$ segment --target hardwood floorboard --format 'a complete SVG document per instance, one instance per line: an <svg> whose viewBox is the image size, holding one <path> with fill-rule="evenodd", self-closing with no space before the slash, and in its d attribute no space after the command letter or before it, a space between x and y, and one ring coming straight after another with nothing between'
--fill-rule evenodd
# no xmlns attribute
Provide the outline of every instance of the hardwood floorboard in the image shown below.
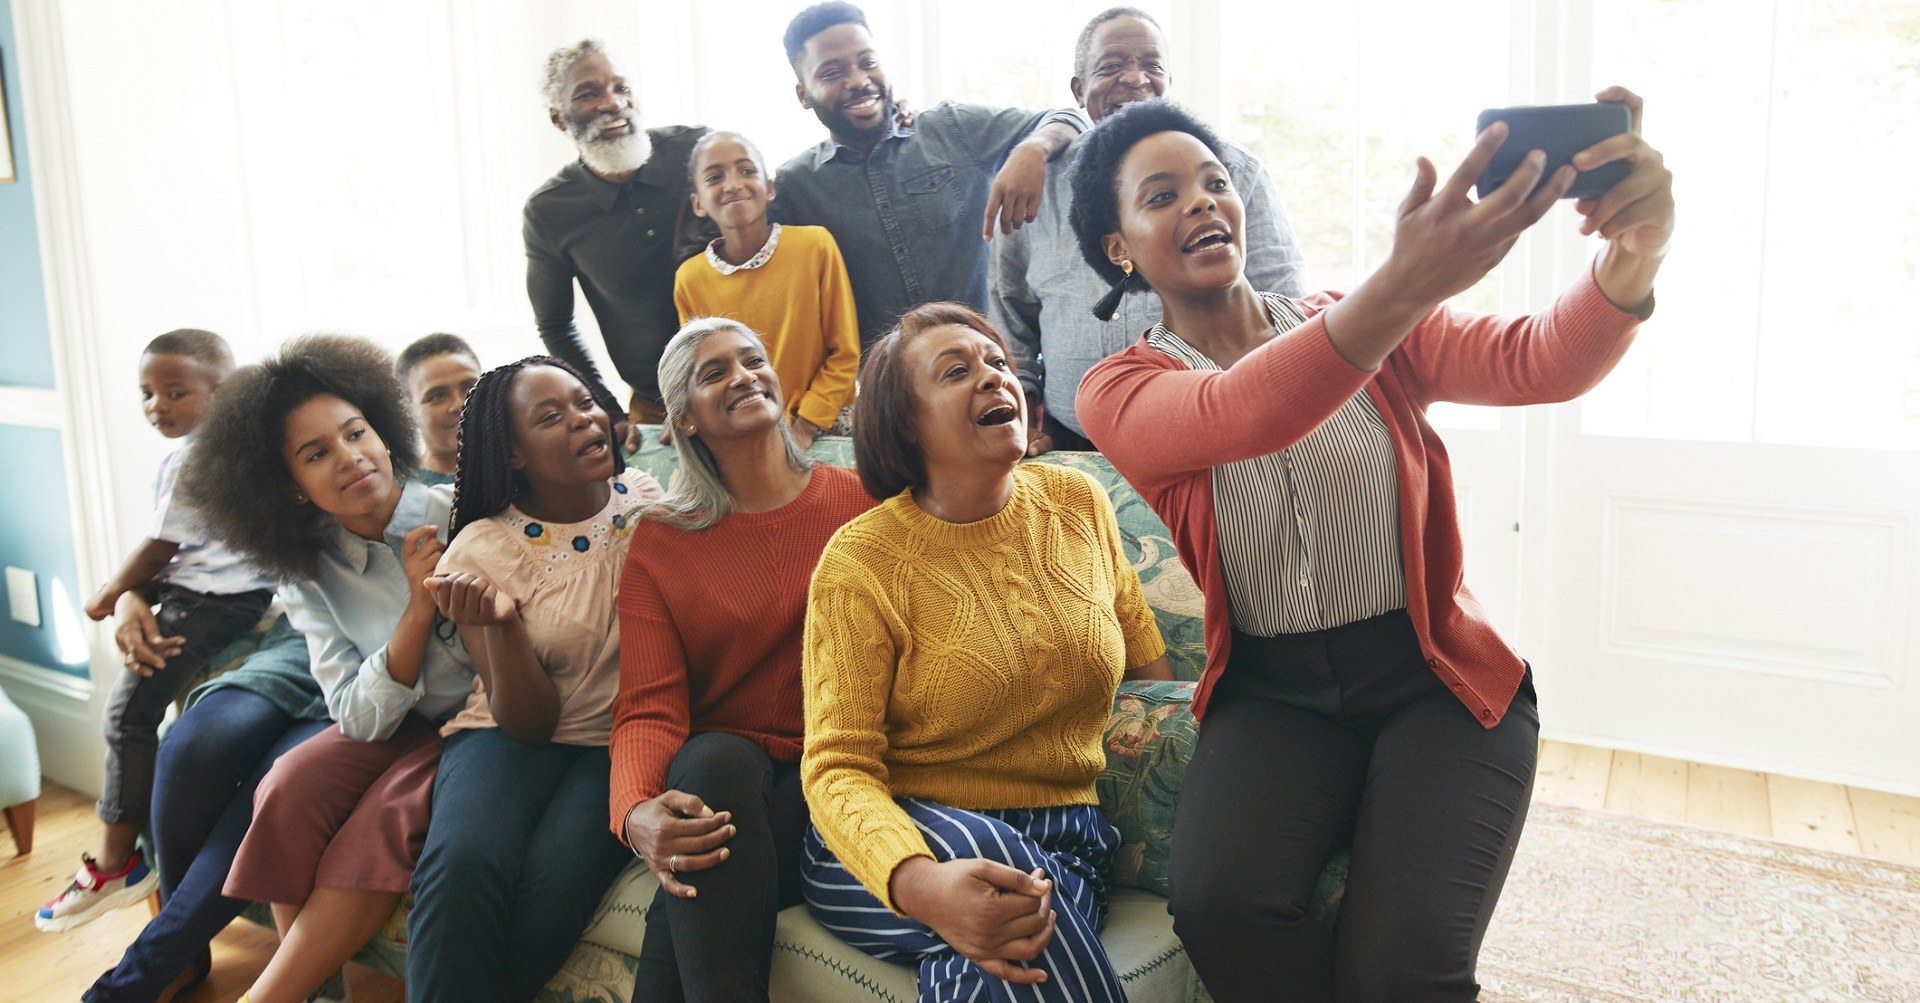
<svg viewBox="0 0 1920 1003"><path fill-rule="evenodd" d="M1920 799L1858 788L1847 788L1853 812L1862 854L1920 866Z"/></svg>
<svg viewBox="0 0 1920 1003"><path fill-rule="evenodd" d="M1769 774L1768 787L1774 838L1785 842L1844 853L1860 854L1861 845L1854 826L1853 809L1845 788L1835 785Z"/></svg>
<svg viewBox="0 0 1920 1003"><path fill-rule="evenodd" d="M1765 838L1770 837L1773 830L1766 775L1759 772L1688 763L1685 820L1689 823L1729 832Z"/></svg>
<svg viewBox="0 0 1920 1003"><path fill-rule="evenodd" d="M1535 781L1534 798L1545 803L1595 810L1604 809L1612 758L1610 751L1589 746L1550 741L1542 742Z"/></svg>
<svg viewBox="0 0 1920 1003"><path fill-rule="evenodd" d="M1671 822L1686 822L1687 765L1684 761L1645 754L1617 751L1613 753L1605 806L1606 810Z"/></svg>

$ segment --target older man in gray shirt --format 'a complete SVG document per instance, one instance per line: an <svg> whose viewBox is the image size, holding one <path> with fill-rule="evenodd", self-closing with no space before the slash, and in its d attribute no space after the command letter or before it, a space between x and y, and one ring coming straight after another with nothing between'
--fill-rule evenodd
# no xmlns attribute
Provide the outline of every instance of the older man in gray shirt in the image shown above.
<svg viewBox="0 0 1920 1003"><path fill-rule="evenodd" d="M1111 288L1084 262L1070 220L1072 149L1051 163L1036 219L1030 225L993 242L988 317L1007 335L1034 418L1030 454L1057 448L1090 448L1075 414L1075 395L1082 378L1095 363L1127 347L1161 319L1157 297L1142 295L1125 296L1111 321L1098 321L1090 310ZM1152 16L1133 8L1114 8L1093 19L1079 36L1071 88L1076 100L1096 123L1127 103L1165 96L1172 82L1164 36ZM1246 274L1257 290L1300 296L1303 265L1273 181L1259 161L1244 149L1229 143L1225 166L1245 206Z"/></svg>

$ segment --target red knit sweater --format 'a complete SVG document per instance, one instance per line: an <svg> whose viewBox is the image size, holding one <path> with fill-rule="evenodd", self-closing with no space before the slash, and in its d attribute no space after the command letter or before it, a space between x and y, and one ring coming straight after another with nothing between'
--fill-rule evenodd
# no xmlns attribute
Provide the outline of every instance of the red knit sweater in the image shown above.
<svg viewBox="0 0 1920 1003"><path fill-rule="evenodd" d="M1303 300L1309 322L1275 337L1224 371L1194 371L1142 341L1094 366L1078 389L1077 412L1091 439L1167 524L1183 562L1206 597L1207 668L1196 690L1192 711L1200 716L1229 657L1233 629L1219 552L1212 468L1287 448L1318 426L1355 392L1365 388L1386 423L1397 457L1399 522L1409 613L1430 666L1486 728L1498 724L1524 676L1524 662L1497 634L1462 578L1463 554L1448 456L1423 412L1436 400L1481 405L1521 405L1567 401L1595 386L1628 349L1640 320L1605 299L1590 271L1545 313L1520 318L1463 314L1441 306L1425 317L1376 372L1359 371L1336 352L1327 335L1323 313L1340 295L1322 292Z"/></svg>
<svg viewBox="0 0 1920 1003"><path fill-rule="evenodd" d="M798 762L802 749L803 722L800 674L806 599L812 573L829 538L846 522L875 505L851 470L821 466L796 500L769 512L730 515L709 529L690 533L644 518L632 537L619 593L621 675L611 739L610 826L624 841L624 820L632 807L663 792L670 761L692 733L725 732L749 738L778 761Z"/></svg>

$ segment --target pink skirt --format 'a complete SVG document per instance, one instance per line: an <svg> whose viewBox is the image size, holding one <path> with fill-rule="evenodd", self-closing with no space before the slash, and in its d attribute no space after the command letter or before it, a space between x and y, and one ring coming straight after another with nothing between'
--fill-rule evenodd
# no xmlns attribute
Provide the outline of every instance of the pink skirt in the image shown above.
<svg viewBox="0 0 1920 1003"><path fill-rule="evenodd" d="M432 787L442 746L435 724L411 713L390 738L375 743L346 738L335 724L280 757L256 789L253 818L222 891L230 898L288 904L303 904L316 886L397 893L406 892L429 825Z"/></svg>

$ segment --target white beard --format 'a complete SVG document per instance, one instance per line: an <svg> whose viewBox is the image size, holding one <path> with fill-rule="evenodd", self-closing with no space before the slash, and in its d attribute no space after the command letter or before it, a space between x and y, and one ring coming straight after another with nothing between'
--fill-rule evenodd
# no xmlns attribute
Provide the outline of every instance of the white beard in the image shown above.
<svg viewBox="0 0 1920 1003"><path fill-rule="evenodd" d="M602 175L618 175L636 171L647 162L652 152L650 138L644 130L637 130L629 135L610 139L595 139L577 144L583 161L593 171Z"/></svg>
<svg viewBox="0 0 1920 1003"><path fill-rule="evenodd" d="M651 156L651 140L633 112L604 114L589 122L571 126L570 131L584 163L597 174L606 175L628 174L639 169ZM600 137L601 131L609 125L622 120L628 121L633 129L628 135L610 138Z"/></svg>

